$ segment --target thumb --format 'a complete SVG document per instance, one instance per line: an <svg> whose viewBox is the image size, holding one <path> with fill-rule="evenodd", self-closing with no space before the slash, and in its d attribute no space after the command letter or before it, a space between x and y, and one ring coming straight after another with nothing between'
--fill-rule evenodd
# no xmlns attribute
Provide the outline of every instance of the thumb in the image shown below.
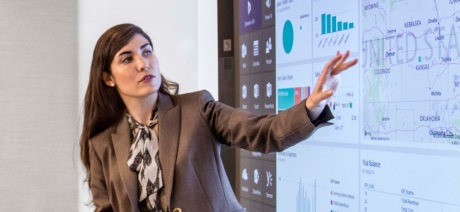
<svg viewBox="0 0 460 212"><path fill-rule="evenodd" d="M334 93L332 90L328 90L324 91L320 93L319 92L317 97L319 100L318 102L325 100L331 97Z"/></svg>
<svg viewBox="0 0 460 212"><path fill-rule="evenodd" d="M331 90L326 90L326 91L318 93L316 93L307 98L306 107L311 110L312 109L318 107L324 107L327 101L325 101L333 95L333 91Z"/></svg>

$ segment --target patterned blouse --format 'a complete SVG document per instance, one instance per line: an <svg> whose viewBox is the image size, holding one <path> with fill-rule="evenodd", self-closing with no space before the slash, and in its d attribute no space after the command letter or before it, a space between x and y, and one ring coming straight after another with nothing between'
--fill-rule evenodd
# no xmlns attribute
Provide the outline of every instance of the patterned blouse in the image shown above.
<svg viewBox="0 0 460 212"><path fill-rule="evenodd" d="M156 126L158 123L158 116L155 107L152 114L152 117L147 125L141 123L135 120L132 116L127 113L127 115L133 137L133 142L131 146L127 163L130 169L138 173L139 197L139 207L140 211L151 211L158 212L162 211L159 195L163 185L158 147L158 139L157 132L155 132Z"/></svg>

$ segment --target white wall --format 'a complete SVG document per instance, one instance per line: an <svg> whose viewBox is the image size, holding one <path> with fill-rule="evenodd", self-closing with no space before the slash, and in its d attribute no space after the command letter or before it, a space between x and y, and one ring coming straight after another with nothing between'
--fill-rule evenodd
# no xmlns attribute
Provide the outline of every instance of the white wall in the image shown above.
<svg viewBox="0 0 460 212"><path fill-rule="evenodd" d="M197 47L198 55L198 85L197 89L206 89L211 92L215 99L219 98L218 97L218 34L217 25L218 27L217 18L217 1L209 0L204 1L202 0L198 0L198 49Z"/></svg>
<svg viewBox="0 0 460 212"><path fill-rule="evenodd" d="M78 211L77 168L78 147L77 94L77 0L64 1L58 0L24 0L18 1L0 0L0 129L0 211Z"/></svg>
<svg viewBox="0 0 460 212"><path fill-rule="evenodd" d="M133 1L123 0L80 0L78 7L79 73L78 88L79 110L82 111L83 99L87 84L93 49L98 38L107 29L116 24L129 22L138 25L151 36L156 54L160 62L160 70L167 78L180 84L180 93L192 92L201 89L207 89L217 98L217 78L218 73L217 48L217 1L208 0L204 1L176 1L142 0ZM86 185L79 184L80 194L80 211L91 211L91 209L83 204L89 201L89 193ZM80 183L84 174L81 174Z"/></svg>

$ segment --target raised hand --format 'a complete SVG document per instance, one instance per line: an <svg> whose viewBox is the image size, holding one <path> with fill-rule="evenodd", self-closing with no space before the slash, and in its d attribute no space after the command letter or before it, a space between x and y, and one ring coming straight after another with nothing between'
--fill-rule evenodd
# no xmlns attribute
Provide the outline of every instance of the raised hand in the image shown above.
<svg viewBox="0 0 460 212"><path fill-rule="evenodd" d="M327 103L327 101L333 95L337 88L340 81L339 74L343 71L357 64L358 60L357 58L345 63L350 53L348 50L344 55L339 52L326 64L321 73L318 79L315 87L312 93L306 102L306 106L309 112L309 113L313 115L313 119L316 119L324 108ZM323 90L326 85L327 89Z"/></svg>

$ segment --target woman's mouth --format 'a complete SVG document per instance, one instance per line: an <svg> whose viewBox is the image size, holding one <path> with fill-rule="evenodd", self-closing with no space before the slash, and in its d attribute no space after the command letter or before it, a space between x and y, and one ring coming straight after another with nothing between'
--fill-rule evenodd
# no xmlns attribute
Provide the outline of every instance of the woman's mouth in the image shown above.
<svg viewBox="0 0 460 212"><path fill-rule="evenodd" d="M153 75L147 75L143 77L140 81L141 82L147 82L147 83L152 81L154 77Z"/></svg>

